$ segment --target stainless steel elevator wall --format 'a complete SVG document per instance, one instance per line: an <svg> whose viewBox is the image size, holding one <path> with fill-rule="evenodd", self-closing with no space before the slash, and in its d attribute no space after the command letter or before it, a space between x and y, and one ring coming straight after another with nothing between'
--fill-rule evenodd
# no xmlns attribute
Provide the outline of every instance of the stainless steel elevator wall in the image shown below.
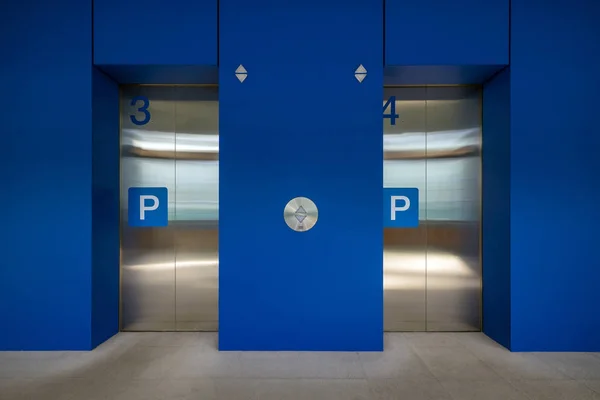
<svg viewBox="0 0 600 400"><path fill-rule="evenodd" d="M122 86L121 91L121 329L127 331L216 331L218 327L218 144L218 88L197 86ZM150 228L129 227L127 221L127 203L128 187L167 187L169 191L169 227ZM137 126L129 118L141 104L131 106L131 99L139 95L148 97L150 117L148 124Z"/></svg>
<svg viewBox="0 0 600 400"><path fill-rule="evenodd" d="M389 119L384 119L384 187L419 187L419 227L408 229L384 228L384 330L389 331L479 331L481 324L481 264L480 259L481 185L481 91L479 87L392 87L384 89L384 103L392 96L396 97L395 107L399 118L394 126Z"/></svg>

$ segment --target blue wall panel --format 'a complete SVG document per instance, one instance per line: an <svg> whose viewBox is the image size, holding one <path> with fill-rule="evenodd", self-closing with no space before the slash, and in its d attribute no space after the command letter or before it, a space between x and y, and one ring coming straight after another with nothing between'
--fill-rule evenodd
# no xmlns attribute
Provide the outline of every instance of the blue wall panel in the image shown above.
<svg viewBox="0 0 600 400"><path fill-rule="evenodd" d="M509 29L509 0L458 0L454 1L440 0L385 0L385 65L426 66L439 66L508 65Z"/></svg>
<svg viewBox="0 0 600 400"><path fill-rule="evenodd" d="M597 309L600 302L600 266L597 249L600 188L597 175L600 170L597 97L600 86L600 49L598 21L600 17L600 2L584 0L558 0L550 3L539 0L512 0L511 24L511 214L512 350L571 351L600 351L600 314Z"/></svg>
<svg viewBox="0 0 600 400"><path fill-rule="evenodd" d="M382 101L383 95L382 34L383 4L365 0L349 3L336 0L312 0L298 4L265 0L250 2L239 0L221 0L220 5L220 263L219 348L225 350L381 350L383 345L382 206ZM282 219L286 202L297 196L310 197L319 206L319 220L311 231L300 233L290 230ZM233 73L240 63L248 70L248 78L241 84ZM354 71L362 63L369 73L362 84L355 79Z"/></svg>
<svg viewBox="0 0 600 400"><path fill-rule="evenodd" d="M484 333L509 349L510 347L510 239L510 72L507 68L484 85L483 98L483 177L483 259L483 329Z"/></svg>
<svg viewBox="0 0 600 400"><path fill-rule="evenodd" d="M130 1L114 0L94 0L94 63L102 68L121 83L215 83L207 81L206 73L200 66L217 66L217 0L174 0L168 1L160 0Z"/></svg>
<svg viewBox="0 0 600 400"><path fill-rule="evenodd" d="M92 145L91 2L72 0L58 2L10 0L2 3L0 14L0 108L3 112L0 145L2 152L0 163L2 222L2 255L0 259L0 350L90 349L91 343L92 162Z"/></svg>
<svg viewBox="0 0 600 400"><path fill-rule="evenodd" d="M119 205L120 175L119 89L117 84L96 68L93 68L92 83L93 92L92 147L92 174L93 178L92 193L92 314L92 347L96 346L118 332L119 328L119 270L120 254Z"/></svg>

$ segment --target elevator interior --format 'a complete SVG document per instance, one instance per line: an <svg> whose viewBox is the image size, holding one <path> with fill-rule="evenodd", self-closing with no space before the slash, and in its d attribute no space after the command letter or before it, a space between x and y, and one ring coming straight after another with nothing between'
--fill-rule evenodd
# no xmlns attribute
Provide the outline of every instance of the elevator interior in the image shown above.
<svg viewBox="0 0 600 400"><path fill-rule="evenodd" d="M216 331L218 327L218 209L219 175L218 87L144 86L123 86L121 94L121 329L127 331ZM384 187L419 187L419 228L384 228L384 330L390 331L480 331L481 316L480 212L481 208L481 92L479 87L399 87L384 89L384 104L394 95L397 120L383 119L384 167ZM156 228L131 228L127 222L127 197L128 187L167 187L169 191L169 226ZM135 115L143 119L137 95L148 98L149 122L140 125Z"/></svg>
<svg viewBox="0 0 600 400"><path fill-rule="evenodd" d="M218 143L218 87L195 86L122 86L121 91L121 320L121 329L127 331L215 331L218 327L218 182L219 178ZM168 187L168 227L129 227L127 221L128 187Z"/></svg>
<svg viewBox="0 0 600 400"><path fill-rule="evenodd" d="M466 87L390 87L384 89L384 105L392 97L398 119L384 118L384 187L415 187L419 189L419 228L384 228L384 330L389 331L479 331L481 323L481 252L480 248L481 218L481 88L476 86Z"/></svg>

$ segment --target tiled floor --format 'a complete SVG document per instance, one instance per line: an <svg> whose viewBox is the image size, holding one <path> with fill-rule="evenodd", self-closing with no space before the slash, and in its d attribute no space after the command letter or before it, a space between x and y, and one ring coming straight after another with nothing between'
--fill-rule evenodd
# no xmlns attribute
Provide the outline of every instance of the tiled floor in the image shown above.
<svg viewBox="0 0 600 400"><path fill-rule="evenodd" d="M600 353L510 353L482 335L474 333L453 334L419 333L386 335L386 348L384 353L261 353L257 352L221 353L216 351L216 334L182 333L121 333L90 353L66 352L0 352L0 399L89 400L105 399L142 400L169 399L226 400L249 399L284 400L288 399L329 400L377 399L414 400L600 400Z"/></svg>

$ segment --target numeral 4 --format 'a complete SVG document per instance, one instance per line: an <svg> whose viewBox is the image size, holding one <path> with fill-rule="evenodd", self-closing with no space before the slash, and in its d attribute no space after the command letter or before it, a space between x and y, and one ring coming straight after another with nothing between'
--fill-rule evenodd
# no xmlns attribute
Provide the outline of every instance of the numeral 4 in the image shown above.
<svg viewBox="0 0 600 400"><path fill-rule="evenodd" d="M391 96L384 105L383 108L383 118L390 118L390 122L391 126L396 124L396 119L400 117L398 116L400 115L396 114L396 109L395 104L396 100L395 96ZM388 109L389 107L389 114L386 114L386 109Z"/></svg>

